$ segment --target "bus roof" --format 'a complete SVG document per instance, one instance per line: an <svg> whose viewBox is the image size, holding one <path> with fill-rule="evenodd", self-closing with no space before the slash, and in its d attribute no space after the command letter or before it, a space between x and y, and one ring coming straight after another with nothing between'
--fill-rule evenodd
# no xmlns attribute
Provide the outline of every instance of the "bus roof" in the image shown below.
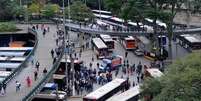
<svg viewBox="0 0 201 101"><path fill-rule="evenodd" d="M4 52L0 52L0 56L22 56L26 53L24 52L16 52L6 51L2 51Z"/></svg>
<svg viewBox="0 0 201 101"><path fill-rule="evenodd" d="M134 40L136 39L132 36L129 36L124 39L126 40Z"/></svg>
<svg viewBox="0 0 201 101"><path fill-rule="evenodd" d="M12 73L8 71L0 71L0 77L6 77L10 75Z"/></svg>
<svg viewBox="0 0 201 101"><path fill-rule="evenodd" d="M131 98L135 96L140 94L140 86L138 85L134 87L129 89L129 90L126 91L118 95L113 96L105 101L126 101Z"/></svg>
<svg viewBox="0 0 201 101"><path fill-rule="evenodd" d="M53 79L63 79L67 76L58 74L53 74Z"/></svg>
<svg viewBox="0 0 201 101"><path fill-rule="evenodd" d="M26 58L24 57L14 57L9 60L11 61L21 61L21 62L25 61Z"/></svg>
<svg viewBox="0 0 201 101"><path fill-rule="evenodd" d="M99 88L93 92L92 92L84 97L84 98L97 99L98 99L108 93L121 85L123 84L121 83L123 83L127 80L117 78L112 81Z"/></svg>
<svg viewBox="0 0 201 101"><path fill-rule="evenodd" d="M0 69L5 68L9 68L14 69L18 67L18 65L19 67L21 63L0 63Z"/></svg>
<svg viewBox="0 0 201 101"><path fill-rule="evenodd" d="M107 47L103 41L99 38L93 38L92 40L95 45L100 49L107 48Z"/></svg>
<svg viewBox="0 0 201 101"><path fill-rule="evenodd" d="M192 43L201 42L201 39L198 39L198 37L192 36L184 36L185 39Z"/></svg>
<svg viewBox="0 0 201 101"><path fill-rule="evenodd" d="M163 74L159 69L155 68L151 68L146 70L148 71L146 72L149 72L151 76L155 78L158 77L162 76Z"/></svg>
<svg viewBox="0 0 201 101"><path fill-rule="evenodd" d="M95 16L99 18L99 17L104 18L111 18L112 16L101 14L94 14Z"/></svg>
<svg viewBox="0 0 201 101"><path fill-rule="evenodd" d="M98 12L110 14L112 13L109 11L97 10L92 10L92 12L97 12L98 14Z"/></svg>
<svg viewBox="0 0 201 101"><path fill-rule="evenodd" d="M109 18L118 22L124 23L124 20L120 18L114 17Z"/></svg>
<svg viewBox="0 0 201 101"><path fill-rule="evenodd" d="M0 51L23 51L32 50L34 48L32 47L0 47Z"/></svg>
<svg viewBox="0 0 201 101"><path fill-rule="evenodd" d="M109 35L100 34L100 37L104 40L102 41L108 42L109 41L113 41L112 37Z"/></svg>

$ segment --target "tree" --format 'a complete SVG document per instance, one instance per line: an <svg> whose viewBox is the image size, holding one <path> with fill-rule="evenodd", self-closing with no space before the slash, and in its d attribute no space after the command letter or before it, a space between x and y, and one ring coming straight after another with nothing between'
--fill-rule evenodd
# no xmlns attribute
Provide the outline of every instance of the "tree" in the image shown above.
<svg viewBox="0 0 201 101"><path fill-rule="evenodd" d="M165 73L164 76L157 78L152 78L146 79L142 86L141 85L142 95L145 96L151 96L152 100L150 101L200 101L201 97L201 72L201 68L200 70L201 64L201 51L198 51L198 52L190 54L190 55L184 58L180 59L176 61L171 65L169 67Z"/></svg>
<svg viewBox="0 0 201 101"><path fill-rule="evenodd" d="M121 0L105 0L106 8L112 12L113 14L118 15L120 14L121 8L123 5L123 1Z"/></svg>
<svg viewBox="0 0 201 101"><path fill-rule="evenodd" d="M76 1L71 5L70 6L70 15L72 20L82 22L88 22L93 21L94 17L94 16L91 10L84 4L80 1ZM68 15L68 8L66 8L65 10L67 17Z"/></svg>
<svg viewBox="0 0 201 101"><path fill-rule="evenodd" d="M42 13L43 13L44 16L48 18L52 17L59 12L60 7L56 4L49 4L45 5L45 6Z"/></svg>
<svg viewBox="0 0 201 101"><path fill-rule="evenodd" d="M127 2L122 5L121 14L119 14L125 21L130 20L135 21L137 24L138 29L140 29L140 25L139 23L143 21L144 17L143 12L142 14L144 7L144 2L143 2L140 0L128 0Z"/></svg>
<svg viewBox="0 0 201 101"><path fill-rule="evenodd" d="M15 2L13 0L13 2L10 0L0 0L0 20L11 20L12 19L14 14L15 6L17 6Z"/></svg>
<svg viewBox="0 0 201 101"><path fill-rule="evenodd" d="M39 15L40 14L40 10L41 10L39 6L40 5L36 3L32 3L29 7L29 9L28 7L29 12L33 14L34 13Z"/></svg>

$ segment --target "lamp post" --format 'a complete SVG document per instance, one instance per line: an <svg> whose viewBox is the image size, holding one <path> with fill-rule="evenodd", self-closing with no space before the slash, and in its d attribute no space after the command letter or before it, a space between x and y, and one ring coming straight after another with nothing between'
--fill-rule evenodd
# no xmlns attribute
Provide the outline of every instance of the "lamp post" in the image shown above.
<svg viewBox="0 0 201 101"><path fill-rule="evenodd" d="M62 8L63 12L63 26L64 38L63 42L64 46L64 54L65 64L65 68L66 82L66 92L68 95L68 73L67 62L67 58L66 47L67 49L66 45L66 41L64 41L68 38L66 38L67 36L66 35L65 22L65 0L63 0L63 8L62 6L63 10ZM67 95L65 100L67 101Z"/></svg>
<svg viewBox="0 0 201 101"><path fill-rule="evenodd" d="M102 1L98 0L99 8L99 12L100 20L102 20L101 15L101 2Z"/></svg>

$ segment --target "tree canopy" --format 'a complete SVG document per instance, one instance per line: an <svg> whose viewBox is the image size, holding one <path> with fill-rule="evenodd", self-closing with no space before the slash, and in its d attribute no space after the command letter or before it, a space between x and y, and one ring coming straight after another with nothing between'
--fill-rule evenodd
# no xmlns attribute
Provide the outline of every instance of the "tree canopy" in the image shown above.
<svg viewBox="0 0 201 101"><path fill-rule="evenodd" d="M93 20L94 16L90 8L89 8L84 4L80 1L76 1L71 5L70 6L70 15L72 20L82 22L88 22ZM68 8L65 9L66 15L68 15Z"/></svg>
<svg viewBox="0 0 201 101"><path fill-rule="evenodd" d="M141 87L143 96L152 96L152 101L200 101L201 97L201 68L201 51L199 51L199 52L191 54L182 59L180 59L176 61L171 65L169 67L165 73L165 75L159 78L147 78Z"/></svg>
<svg viewBox="0 0 201 101"><path fill-rule="evenodd" d="M49 17L47 18L52 17L55 15L55 14L59 12L60 8L57 4L49 4L45 5L45 7L43 8L43 12L42 12L44 16Z"/></svg>

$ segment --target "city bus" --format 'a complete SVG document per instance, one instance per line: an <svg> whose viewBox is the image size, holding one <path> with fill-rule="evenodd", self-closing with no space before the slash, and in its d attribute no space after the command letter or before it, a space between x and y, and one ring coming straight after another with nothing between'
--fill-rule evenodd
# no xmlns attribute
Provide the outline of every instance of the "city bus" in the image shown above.
<svg viewBox="0 0 201 101"><path fill-rule="evenodd" d="M4 52L0 52L0 56L4 56L7 57L5 56L14 57L18 57L25 56L25 52L18 52L6 51L2 51Z"/></svg>
<svg viewBox="0 0 201 101"><path fill-rule="evenodd" d="M102 14L103 15L112 16L112 13L110 11L98 10L92 10L93 14Z"/></svg>
<svg viewBox="0 0 201 101"><path fill-rule="evenodd" d="M186 34L182 34L184 35L177 35L176 38L177 43L178 43L184 48L190 51L197 50L201 49L201 36L198 34L192 34L194 35L190 34L192 35Z"/></svg>
<svg viewBox="0 0 201 101"><path fill-rule="evenodd" d="M108 56L109 55L108 52L108 48L106 44L99 38L93 38L92 41L92 48L95 52L97 56L97 58L104 58Z"/></svg>
<svg viewBox="0 0 201 101"><path fill-rule="evenodd" d="M123 88L124 90L124 87L126 80L117 78L118 79L115 79L110 82L99 88L93 92L90 93L83 98L83 101L104 101L118 92L120 92Z"/></svg>
<svg viewBox="0 0 201 101"><path fill-rule="evenodd" d="M157 68L150 68L145 70L145 75L146 77L150 77L155 78L160 77L164 74Z"/></svg>
<svg viewBox="0 0 201 101"><path fill-rule="evenodd" d="M17 68L22 64L20 63L15 63L3 62L4 63L0 63L0 70L12 71L13 70Z"/></svg>
<svg viewBox="0 0 201 101"><path fill-rule="evenodd" d="M101 34L100 37L105 44L107 45L109 51L110 49L110 51L113 50L115 48L114 43L114 41L110 35L105 35Z"/></svg>
<svg viewBox="0 0 201 101"><path fill-rule="evenodd" d="M30 51L34 48L32 47L0 47L0 52L5 51L15 51L13 52L20 51Z"/></svg>
<svg viewBox="0 0 201 101"><path fill-rule="evenodd" d="M123 40L123 46L124 46L126 50L132 50L137 48L138 47L137 42L137 40L132 36L127 36L129 37L125 37Z"/></svg>
<svg viewBox="0 0 201 101"><path fill-rule="evenodd" d="M140 93L140 86L138 85L134 87L129 89L129 90L126 91L117 95L115 95L105 101L139 101Z"/></svg>

